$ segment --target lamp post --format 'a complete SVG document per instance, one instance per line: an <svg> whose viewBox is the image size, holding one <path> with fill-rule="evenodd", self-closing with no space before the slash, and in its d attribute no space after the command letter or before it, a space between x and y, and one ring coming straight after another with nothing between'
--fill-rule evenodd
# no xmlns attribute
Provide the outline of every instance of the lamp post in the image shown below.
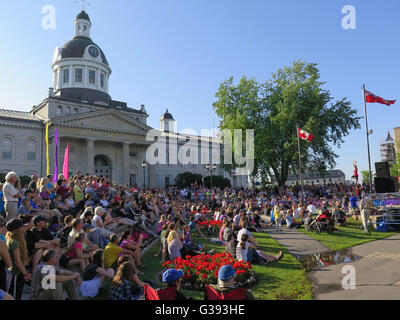
<svg viewBox="0 0 400 320"><path fill-rule="evenodd" d="M144 187L146 186L146 182L145 171L147 165L146 161L143 161L142 164L143 172L143 176L144 178L143 183Z"/></svg>
<svg viewBox="0 0 400 320"><path fill-rule="evenodd" d="M209 165L211 164L206 164L206 169L209 170L210 170L211 174L210 178L211 182L210 180L211 184L210 182L211 186L211 190L213 187L212 181L213 171L217 170L216 169L216 164L212 164L212 166Z"/></svg>

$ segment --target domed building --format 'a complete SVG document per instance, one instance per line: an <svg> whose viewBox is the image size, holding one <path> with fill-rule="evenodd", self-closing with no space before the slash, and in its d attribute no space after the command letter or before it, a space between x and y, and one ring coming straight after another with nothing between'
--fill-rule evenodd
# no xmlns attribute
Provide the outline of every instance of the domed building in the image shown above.
<svg viewBox="0 0 400 320"><path fill-rule="evenodd" d="M69 163L70 174L80 171L101 177L106 177L126 185L148 185L158 187L165 187L173 183L177 174L187 171L210 175L203 162L219 161L219 157L212 160L211 154L204 155L200 149L201 143L210 139L198 136L180 135L175 132L175 121L171 113L167 109L160 119L160 130L155 130L147 125L148 114L144 105L137 108L129 107L127 103L115 100L110 96L109 83L112 72L110 65L101 47L92 40L92 22L86 11L81 11L74 20L75 33L73 38L62 46L55 49L52 65L53 83L46 98L29 112L25 112L0 109L0 172L16 171L20 175L46 175L46 148L45 139L46 125L49 124L49 140L50 174L53 173L55 158L55 130L58 130L58 169L62 171L64 151L69 143L70 148ZM177 140L177 145L181 146L191 141L191 165L185 165L169 161L169 144L166 149L167 159L166 163L149 163L147 151L154 141L148 140L149 132L164 137L169 141ZM247 177L232 177L218 165L213 175L222 175L232 179L234 185L247 186ZM210 145L215 144L220 151L222 145L218 139L212 139Z"/></svg>

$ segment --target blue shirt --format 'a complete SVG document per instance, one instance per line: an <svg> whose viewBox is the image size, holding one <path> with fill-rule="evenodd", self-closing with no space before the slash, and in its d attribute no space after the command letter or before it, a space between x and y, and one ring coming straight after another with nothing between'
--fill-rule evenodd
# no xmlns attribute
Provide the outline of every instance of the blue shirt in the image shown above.
<svg viewBox="0 0 400 320"><path fill-rule="evenodd" d="M350 204L352 208L357 207L357 198L353 196L350 198Z"/></svg>
<svg viewBox="0 0 400 320"><path fill-rule="evenodd" d="M3 197L3 193L4 192L0 191L0 212L4 212L4 206Z"/></svg>
<svg viewBox="0 0 400 320"><path fill-rule="evenodd" d="M2 234L0 234L0 241L2 241L6 243L6 240L4 235Z"/></svg>

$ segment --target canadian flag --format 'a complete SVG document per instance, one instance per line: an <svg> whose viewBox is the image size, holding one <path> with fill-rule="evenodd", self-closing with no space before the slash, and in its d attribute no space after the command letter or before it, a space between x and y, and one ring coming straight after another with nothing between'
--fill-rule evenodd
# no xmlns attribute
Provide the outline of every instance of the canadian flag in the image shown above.
<svg viewBox="0 0 400 320"><path fill-rule="evenodd" d="M298 129L298 133L300 138L304 140L306 140L310 142L314 139L314 135L312 135L312 134L305 131L299 128Z"/></svg>

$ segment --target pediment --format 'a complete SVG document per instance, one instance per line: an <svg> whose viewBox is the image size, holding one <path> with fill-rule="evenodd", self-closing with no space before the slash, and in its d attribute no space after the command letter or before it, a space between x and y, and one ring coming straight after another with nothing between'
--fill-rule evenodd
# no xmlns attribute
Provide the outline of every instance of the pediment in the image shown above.
<svg viewBox="0 0 400 320"><path fill-rule="evenodd" d="M106 111L94 111L71 116L57 118L52 120L54 125L58 125L79 128L110 132L119 132L135 134L146 135L151 128L121 112L116 110L108 110Z"/></svg>

